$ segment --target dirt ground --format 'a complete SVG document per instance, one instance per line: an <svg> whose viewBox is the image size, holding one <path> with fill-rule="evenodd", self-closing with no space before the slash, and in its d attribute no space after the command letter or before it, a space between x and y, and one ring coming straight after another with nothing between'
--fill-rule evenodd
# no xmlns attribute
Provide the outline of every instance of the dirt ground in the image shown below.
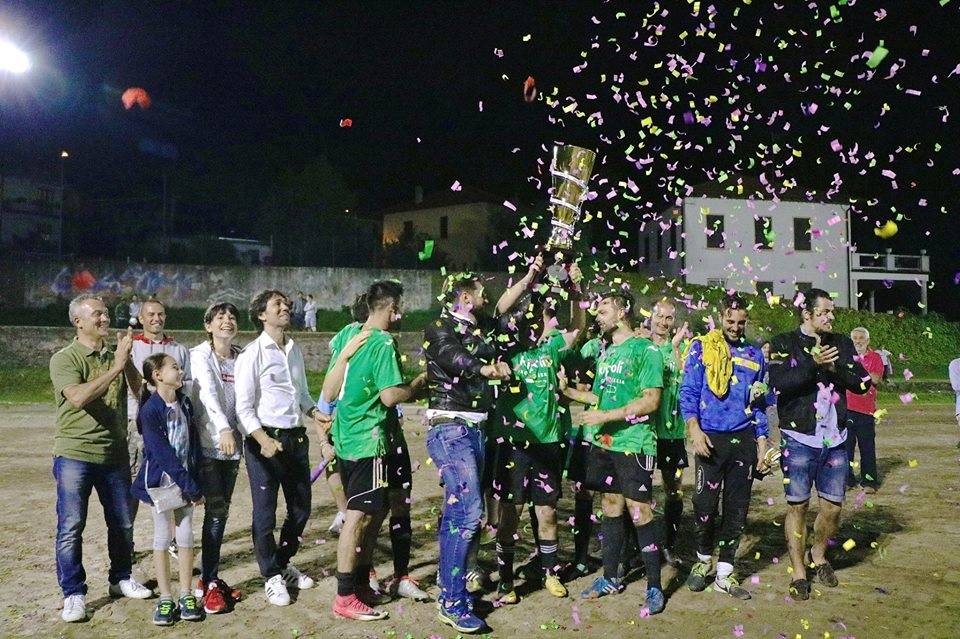
<svg viewBox="0 0 960 639"><path fill-rule="evenodd" d="M641 618L644 580L631 583L623 594L589 602L571 597L560 601L534 586L518 588L524 597L519 605L494 609L487 621L497 636L546 637L635 635L690 638L699 637L867 638L960 636L960 477L960 456L951 405L910 405L894 407L877 431L882 489L875 497L849 493L832 559L841 583L837 589L817 588L809 602L792 602L786 595L787 576L782 525L785 509L780 481L768 478L756 486L747 531L740 548L739 571L754 598L744 603L715 592L691 593L681 584L685 575L665 569L669 600L664 615ZM334 593L335 540L326 530L336 509L325 485L315 484L313 511L296 564L319 580L316 588L301 592L290 607L278 608L266 604L249 537L250 497L245 471L241 470L223 554L222 577L244 590L245 598L232 613L161 629L150 624L154 601L112 600L107 595L106 531L99 503L92 498L83 547L89 587L89 622L67 625L59 620L60 595L54 570L55 492L50 455L54 426L53 409L46 405L0 405L1 472L0 479L0 531L8 549L0 558L0 635L51 637L227 636L278 637L452 637L456 634L436 621L434 605L395 601L387 605L390 620L366 624L336 619L329 610ZM441 500L433 466L428 465L416 408L407 415L408 436L414 461L414 522L413 573L433 595L437 554L435 514ZM142 511L134 531L137 548L149 548L153 523ZM150 554L138 551L135 576L154 586ZM382 535L377 568L382 578L391 576L388 535ZM569 525L561 526L561 553L564 558L573 550ZM689 557L690 524L687 500L684 553ZM569 585L574 595L589 584L587 577ZM492 562L492 547L486 547L480 560ZM571 502L564 500L562 519L569 517ZM850 538L857 544L847 552L840 546Z"/></svg>

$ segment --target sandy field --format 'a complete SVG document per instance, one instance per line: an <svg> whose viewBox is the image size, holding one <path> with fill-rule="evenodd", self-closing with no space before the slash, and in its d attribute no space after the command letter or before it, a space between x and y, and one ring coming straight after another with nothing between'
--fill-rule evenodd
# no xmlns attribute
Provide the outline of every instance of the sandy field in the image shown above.
<svg viewBox="0 0 960 639"><path fill-rule="evenodd" d="M878 430L878 453L883 485L877 496L849 493L832 559L841 583L837 589L816 588L810 601L796 603L787 597L786 549L782 529L785 505L777 476L756 484L749 521L740 551L738 570L754 599L743 603L716 592L691 593L683 586L684 572L664 570L669 600L664 615L640 617L645 581L633 581L623 594L593 601L554 598L534 584L518 584L523 598L519 605L494 609L487 619L494 635L506 637L608 637L612 636L825 638L960 637L960 453L951 405L910 405L894 407ZM433 604L394 601L386 606L390 619L367 624L336 619L329 609L335 590L335 538L326 531L336 509L325 485L314 485L314 510L295 564L318 580L316 588L295 594L295 603L283 609L267 605L250 544L250 493L245 471L241 470L223 552L222 577L244 590L245 598L232 613L209 617L200 623L180 622L169 628L155 628L150 622L155 601L113 600L107 596L106 533L100 504L92 498L83 547L89 587L87 623L66 625L59 620L61 597L54 570L55 491L50 458L55 417L50 405L0 405L0 459L0 529L8 551L0 557L0 635L47 637L251 637L295 639L299 637L452 637L457 634L437 621ZM415 468L413 520L415 534L411 572L435 595L436 512L441 500L434 467L427 463L418 409L410 406L406 426ZM153 523L143 510L134 528L137 548L150 548ZM135 577L155 586L150 552L137 551ZM390 578L389 539L384 530L377 559L380 577ZM572 535L567 524L561 527L561 558L572 554ZM691 556L690 506L687 500L683 555ZM574 595L589 584L587 577L568 585ZM492 546L485 547L480 560L493 566ZM568 489L561 518L570 517L571 502ZM847 552L840 546L851 538L857 545Z"/></svg>

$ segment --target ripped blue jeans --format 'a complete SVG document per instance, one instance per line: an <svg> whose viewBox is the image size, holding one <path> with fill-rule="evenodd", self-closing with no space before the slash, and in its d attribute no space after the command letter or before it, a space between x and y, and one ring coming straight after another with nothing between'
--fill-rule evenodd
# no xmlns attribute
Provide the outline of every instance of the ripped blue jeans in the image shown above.
<svg viewBox="0 0 960 639"><path fill-rule="evenodd" d="M471 539L478 533L483 510L483 496L481 486L481 477L484 464L485 435L481 427L467 425L459 420L434 425L427 433L426 444L428 452L439 471L444 490L444 505L438 536L439 547L438 582L441 592L441 602L448 606L469 600L465 580L467 555Z"/></svg>

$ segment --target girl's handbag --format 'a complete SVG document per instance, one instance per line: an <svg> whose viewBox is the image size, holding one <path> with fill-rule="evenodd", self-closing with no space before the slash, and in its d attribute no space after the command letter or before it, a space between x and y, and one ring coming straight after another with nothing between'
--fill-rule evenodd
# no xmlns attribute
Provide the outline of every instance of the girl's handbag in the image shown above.
<svg viewBox="0 0 960 639"><path fill-rule="evenodd" d="M149 474L149 461L147 461L147 468L144 474L144 481L146 490L153 503L155 510L159 513L170 511L188 505L179 486L174 482L166 472L162 473L161 481L161 485L156 487L150 487L146 485Z"/></svg>

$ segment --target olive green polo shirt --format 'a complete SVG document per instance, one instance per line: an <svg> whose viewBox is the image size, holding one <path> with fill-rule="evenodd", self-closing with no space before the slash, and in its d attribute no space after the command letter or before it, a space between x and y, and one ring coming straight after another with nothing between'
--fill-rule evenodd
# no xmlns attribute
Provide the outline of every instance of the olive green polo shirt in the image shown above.
<svg viewBox="0 0 960 639"><path fill-rule="evenodd" d="M57 409L57 431L54 443L53 455L92 463L109 464L128 463L127 440L127 429L126 382L123 373L114 378L104 395L93 400L82 408L77 408L67 401L63 393L65 387L92 381L108 371L114 364L114 352L105 345L99 350L94 350L74 339L71 344L54 354L50 361L50 375L54 390Z"/></svg>

